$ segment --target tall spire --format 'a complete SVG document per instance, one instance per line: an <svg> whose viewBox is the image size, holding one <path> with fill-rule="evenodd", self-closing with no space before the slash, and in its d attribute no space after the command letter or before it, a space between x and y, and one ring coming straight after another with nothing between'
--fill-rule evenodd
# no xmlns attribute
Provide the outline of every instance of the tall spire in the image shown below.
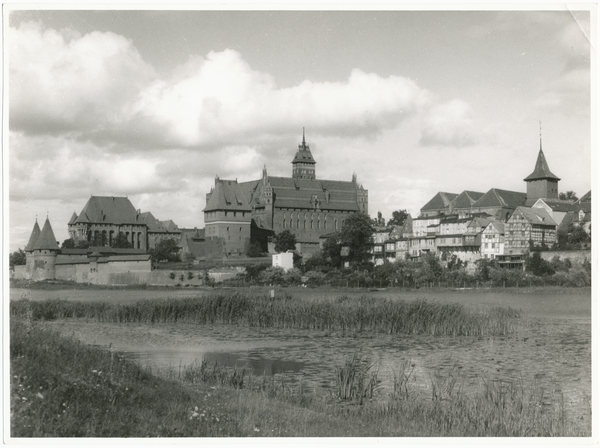
<svg viewBox="0 0 600 448"><path fill-rule="evenodd" d="M302 143L298 146L298 150L292 162L293 167L292 176L294 178L311 179L315 179L315 166L316 162L313 157L309 147L306 143L305 134L305 129L303 126L303 132Z"/></svg>
<svg viewBox="0 0 600 448"><path fill-rule="evenodd" d="M558 181L560 179L550 171L542 149L542 136L541 119L539 123L540 131L540 147L535 167L533 172L523 180L527 181L526 182L534 180L543 179L550 179Z"/></svg>

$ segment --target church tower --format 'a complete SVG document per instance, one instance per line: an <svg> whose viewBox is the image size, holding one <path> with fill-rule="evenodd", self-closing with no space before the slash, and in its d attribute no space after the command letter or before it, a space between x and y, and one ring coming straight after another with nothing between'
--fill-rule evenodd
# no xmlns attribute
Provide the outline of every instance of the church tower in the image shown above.
<svg viewBox="0 0 600 448"><path fill-rule="evenodd" d="M304 127L303 130L303 138L302 143L298 146L298 150L292 162L293 169L292 174L292 178L299 179L316 179L315 168L316 162L312 155L309 146L305 143Z"/></svg>
<svg viewBox="0 0 600 448"><path fill-rule="evenodd" d="M558 182L560 179L550 171L542 149L541 132L540 135L540 148L536 164L533 172L523 180L527 183L527 203L532 205L536 200L541 198L558 199Z"/></svg>

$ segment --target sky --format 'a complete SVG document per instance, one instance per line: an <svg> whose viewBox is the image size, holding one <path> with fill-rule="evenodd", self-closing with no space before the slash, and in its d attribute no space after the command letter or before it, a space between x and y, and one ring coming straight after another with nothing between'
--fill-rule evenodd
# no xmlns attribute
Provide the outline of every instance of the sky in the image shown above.
<svg viewBox="0 0 600 448"><path fill-rule="evenodd" d="M553 173L560 177L559 191L574 190L580 197L592 188L592 140L590 72L596 21L585 5L579 10L527 11L251 11L11 10L5 17L3 33L8 111L3 152L9 219L9 251L26 246L36 218L41 226L48 215L58 241L68 238L67 223L74 211L78 214L91 196L127 196L136 208L185 228L204 227L202 210L216 177L246 181L260 178L264 165L271 176L291 176L291 164L304 130L315 161L317 178L350 181L354 172L369 194L369 213L390 218L394 210L406 209L416 218L421 207L438 192L486 191L495 188L526 192L525 178L533 171L540 146L540 128L544 154Z"/></svg>

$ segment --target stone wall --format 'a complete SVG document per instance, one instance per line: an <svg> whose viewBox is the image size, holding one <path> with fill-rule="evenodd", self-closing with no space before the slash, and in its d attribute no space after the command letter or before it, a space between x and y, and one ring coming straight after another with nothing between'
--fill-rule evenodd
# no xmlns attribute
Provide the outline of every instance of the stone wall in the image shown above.
<svg viewBox="0 0 600 448"><path fill-rule="evenodd" d="M542 259L549 261L557 255L562 261L568 258L572 261L570 262L575 262L582 263L584 260L591 261L591 250L573 250L569 251L544 251L540 252Z"/></svg>

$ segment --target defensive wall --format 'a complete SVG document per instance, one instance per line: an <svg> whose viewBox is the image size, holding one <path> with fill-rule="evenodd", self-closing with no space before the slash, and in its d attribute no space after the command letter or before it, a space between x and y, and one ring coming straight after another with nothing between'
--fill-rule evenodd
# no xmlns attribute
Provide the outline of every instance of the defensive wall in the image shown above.
<svg viewBox="0 0 600 448"><path fill-rule="evenodd" d="M568 251L544 251L540 252L542 259L547 261L551 261L556 255L562 260L569 259L573 262L582 263L586 260L591 262L591 250L570 250Z"/></svg>

